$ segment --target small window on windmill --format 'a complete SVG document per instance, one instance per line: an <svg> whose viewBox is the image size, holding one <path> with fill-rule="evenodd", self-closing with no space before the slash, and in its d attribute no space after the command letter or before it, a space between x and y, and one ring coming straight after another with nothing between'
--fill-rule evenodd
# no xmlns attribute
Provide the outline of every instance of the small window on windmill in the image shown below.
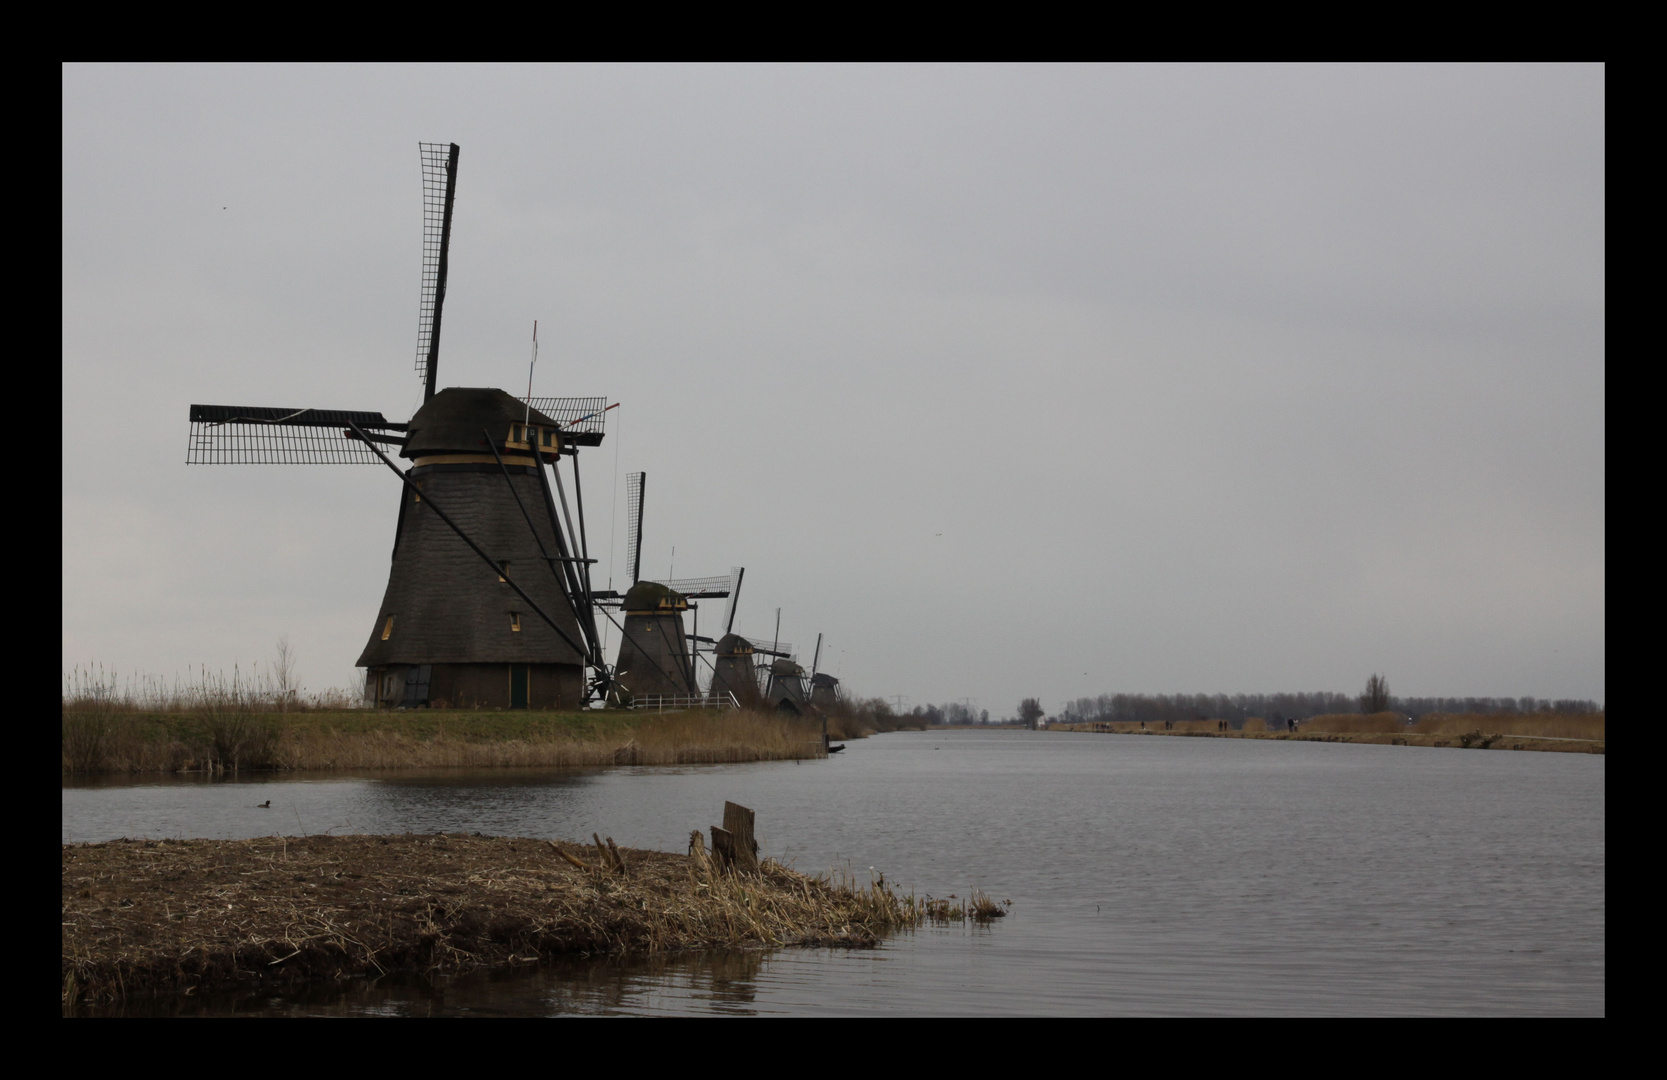
<svg viewBox="0 0 1667 1080"><path fill-rule="evenodd" d="M509 560L501 560L497 563L499 571L499 580L502 584L507 582L507 569L509 565Z"/></svg>
<svg viewBox="0 0 1667 1080"><path fill-rule="evenodd" d="M512 632L521 632L521 617L519 612L510 612L510 627Z"/></svg>
<svg viewBox="0 0 1667 1080"><path fill-rule="evenodd" d="M387 617L381 635L381 640L385 641L390 639L394 623L394 616L390 614Z"/></svg>

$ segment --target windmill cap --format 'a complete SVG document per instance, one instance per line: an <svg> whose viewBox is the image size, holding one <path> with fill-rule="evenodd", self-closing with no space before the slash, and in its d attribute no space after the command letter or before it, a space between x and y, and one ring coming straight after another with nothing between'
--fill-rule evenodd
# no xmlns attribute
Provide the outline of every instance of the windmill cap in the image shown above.
<svg viewBox="0 0 1667 1080"><path fill-rule="evenodd" d="M661 583L650 581L640 581L625 594L622 605L626 613L655 613L663 611L681 611L687 609L687 601L681 594Z"/></svg>
<svg viewBox="0 0 1667 1080"><path fill-rule="evenodd" d="M812 677L812 686L825 687L837 686L839 682L837 678L825 673L819 672Z"/></svg>
<svg viewBox="0 0 1667 1080"><path fill-rule="evenodd" d="M491 453L484 441L483 430L499 441L506 439L513 423L525 422L558 429L558 423L535 409L529 415L526 403L501 390L493 388L449 388L438 392L416 412L409 423L407 436L401 455L407 458L449 453Z"/></svg>
<svg viewBox="0 0 1667 1080"><path fill-rule="evenodd" d="M771 674L782 675L803 675L803 668L798 664L788 659L777 659L771 665Z"/></svg>
<svg viewBox="0 0 1667 1080"><path fill-rule="evenodd" d="M715 654L721 657L726 656L751 655L755 651L752 643L739 635L729 633L720 639L715 647Z"/></svg>

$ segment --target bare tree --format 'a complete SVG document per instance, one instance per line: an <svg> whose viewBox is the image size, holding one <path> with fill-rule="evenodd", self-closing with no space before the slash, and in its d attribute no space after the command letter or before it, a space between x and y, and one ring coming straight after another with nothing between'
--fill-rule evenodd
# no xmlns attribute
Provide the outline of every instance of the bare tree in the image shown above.
<svg viewBox="0 0 1667 1080"><path fill-rule="evenodd" d="M1389 690L1386 679L1380 674L1372 674L1366 684L1365 691L1359 699L1362 712L1368 715L1386 711L1389 706Z"/></svg>
<svg viewBox="0 0 1667 1080"><path fill-rule="evenodd" d="M277 644L275 661L272 669L272 673L276 686L277 706L279 710L287 710L298 696L298 674L295 656L286 635L280 638Z"/></svg>
<svg viewBox="0 0 1667 1080"><path fill-rule="evenodd" d="M1027 728L1035 729L1044 713L1037 698L1026 698L1020 703L1018 711L1019 718Z"/></svg>

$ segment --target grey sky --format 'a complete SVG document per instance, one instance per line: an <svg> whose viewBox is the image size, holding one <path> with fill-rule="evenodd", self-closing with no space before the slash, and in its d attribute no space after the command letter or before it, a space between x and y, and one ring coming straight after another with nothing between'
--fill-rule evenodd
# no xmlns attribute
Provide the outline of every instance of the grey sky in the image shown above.
<svg viewBox="0 0 1667 1080"><path fill-rule="evenodd" d="M749 568L736 629L781 634L805 649L824 631L827 666L855 692L937 701L966 698L1003 716L1026 694L1060 700L1100 692L1355 690L1376 670L1400 693L1604 697L1604 71L1591 67L252 67L67 67L64 76L64 661L156 672L267 661L280 634L294 642L309 686L346 685L385 588L397 483L379 466L183 466L190 402L378 409L404 420L420 401L414 355L421 213L417 141L457 141L462 150L440 385L524 387L532 319L541 322L536 393L619 399L606 450L584 458L593 547L608 545L614 471L649 473L645 571L683 576Z"/></svg>

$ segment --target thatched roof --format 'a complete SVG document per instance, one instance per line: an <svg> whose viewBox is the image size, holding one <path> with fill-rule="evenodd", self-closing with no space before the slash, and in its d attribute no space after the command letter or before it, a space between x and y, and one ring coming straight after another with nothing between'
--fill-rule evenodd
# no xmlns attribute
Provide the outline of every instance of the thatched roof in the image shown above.
<svg viewBox="0 0 1667 1080"><path fill-rule="evenodd" d="M500 446L508 434L512 423L526 422L551 428L559 427L554 420L533 409L529 418L526 404L502 390L493 388L450 388L440 391L417 411L409 423L406 441L400 455L407 458L452 453L490 453L483 432L488 432Z"/></svg>
<svg viewBox="0 0 1667 1080"><path fill-rule="evenodd" d="M665 611L681 611L687 609L687 601L681 594L661 583L650 581L639 581L624 596L622 606L627 613L643 613Z"/></svg>
<svg viewBox="0 0 1667 1080"><path fill-rule="evenodd" d="M729 633L719 640L715 647L715 655L720 657L727 656L753 655L754 651L752 643L739 635Z"/></svg>

